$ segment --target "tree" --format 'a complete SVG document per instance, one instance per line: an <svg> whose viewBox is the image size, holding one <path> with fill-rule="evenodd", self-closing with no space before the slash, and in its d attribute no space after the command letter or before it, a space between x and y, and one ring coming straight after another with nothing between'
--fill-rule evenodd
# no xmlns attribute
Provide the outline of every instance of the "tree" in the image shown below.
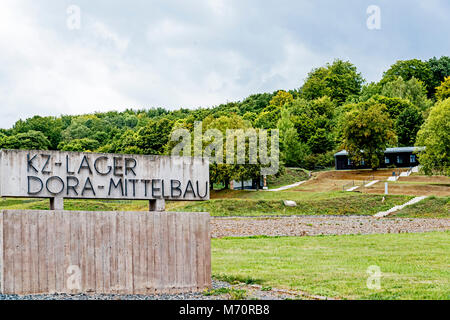
<svg viewBox="0 0 450 320"><path fill-rule="evenodd" d="M381 157L382 157L387 146L395 143L396 138L392 127L392 123L386 111L386 106L372 99L366 102L362 102L354 105L352 109L345 114L345 119L342 130L343 142L343 147L349 154L349 158L357 162L365 161L371 168L375 169L379 166Z"/></svg>
<svg viewBox="0 0 450 320"><path fill-rule="evenodd" d="M277 126L279 130L280 134L281 150L281 158L285 165L290 166L300 166L304 163L304 159L309 152L306 144L301 142L298 136L298 133L293 124L290 113L288 109L284 109L281 113L281 117L279 121Z"/></svg>
<svg viewBox="0 0 450 320"><path fill-rule="evenodd" d="M63 125L61 118L49 117L34 116L34 117L24 120L26 121L20 120L15 123L12 130L13 134L21 133L25 133L32 130L42 132L49 140L51 145L50 146L51 149L56 150L58 145L61 140L62 125Z"/></svg>
<svg viewBox="0 0 450 320"><path fill-rule="evenodd" d="M329 133L331 133L334 124L334 116L336 109L335 104L329 97L326 96L310 101L299 98L294 100L290 109L294 126L297 130L300 141L307 143L316 132L319 129L323 129ZM329 139L334 140L331 134L329 134Z"/></svg>
<svg viewBox="0 0 450 320"><path fill-rule="evenodd" d="M229 116L222 116L216 119L205 119L205 122L203 126L203 131L210 129L215 129L220 131L224 140L223 143L222 158L225 163L220 163L210 162L210 178L212 183L224 183L226 188L228 188L228 182L233 179L240 181L247 180L251 178L255 178L259 176L260 168L260 164L249 164L249 145L247 139L245 143L245 164L237 164L236 158L233 164L226 164L227 159L226 154L228 140L226 138L227 130L236 129L250 129L252 128L249 122L244 120L239 115L231 115ZM203 149L211 143L213 141L203 141Z"/></svg>
<svg viewBox="0 0 450 320"><path fill-rule="evenodd" d="M166 118L163 118L157 121L152 120L148 122L146 126L138 130L136 136L136 145L139 149L143 150L144 154L163 154L165 145L168 143L169 137L174 123Z"/></svg>
<svg viewBox="0 0 450 320"><path fill-rule="evenodd" d="M328 88L325 80L329 73L328 68L324 67L320 67L315 69L314 69L309 73L307 78L301 89L301 97L307 100L312 100L324 96L331 96L331 88Z"/></svg>
<svg viewBox="0 0 450 320"><path fill-rule="evenodd" d="M73 119L70 124L62 133L63 141L68 142L74 139L79 139L88 138L92 136L93 132L91 128L93 125L94 119L99 120L96 116L90 115L84 116L79 116ZM102 130L97 130L100 131Z"/></svg>
<svg viewBox="0 0 450 320"><path fill-rule="evenodd" d="M379 82L375 83L376 82L371 82L371 83L364 85L363 86L360 95L352 101L353 103L362 102L366 101L375 96L381 94L382 87L383 87Z"/></svg>
<svg viewBox="0 0 450 320"><path fill-rule="evenodd" d="M442 56L442 57L438 59L434 57L428 60L428 65L433 75L432 87L435 88L439 86L444 80L446 77L450 76L450 57L446 56Z"/></svg>
<svg viewBox="0 0 450 320"><path fill-rule="evenodd" d="M354 65L347 61L343 61L338 59L331 64L327 64L326 67L317 68L310 72L304 84L301 89L301 96L308 100L316 99L324 96L328 96L338 104L345 102L350 96L359 94L364 80Z"/></svg>
<svg viewBox="0 0 450 320"><path fill-rule="evenodd" d="M269 105L269 106L263 109L263 110L258 116L255 121L255 127L265 129L272 129L276 128L278 120L279 120L281 113L282 108L278 106L274 105Z"/></svg>
<svg viewBox="0 0 450 320"><path fill-rule="evenodd" d="M280 117L282 109L286 107L292 103L293 99L292 95L289 93L281 90L270 100L269 106L265 107L262 111L256 118L254 122L257 128L269 129L273 129L277 127L277 123Z"/></svg>
<svg viewBox="0 0 450 320"><path fill-rule="evenodd" d="M248 97L243 101L239 107L240 114L242 115L246 113L246 112L250 112L258 114L260 113L262 109L269 105L270 100L273 98L273 94L268 93L265 93L261 94L255 94Z"/></svg>
<svg viewBox="0 0 450 320"><path fill-rule="evenodd" d="M253 124L255 121L258 115L257 113L251 112L247 112L243 115L243 119L247 121L248 121Z"/></svg>
<svg viewBox="0 0 450 320"><path fill-rule="evenodd" d="M436 98L439 100L444 100L450 97L450 76L449 76L447 77L446 77L439 87L436 88Z"/></svg>
<svg viewBox="0 0 450 320"><path fill-rule="evenodd" d="M311 136L307 143L310 149L313 153L324 153L330 150L333 146L333 140L330 134L323 128L318 128L315 133Z"/></svg>
<svg viewBox="0 0 450 320"><path fill-rule="evenodd" d="M282 90L279 90L276 95L272 98L269 104L275 106L280 107L280 108L293 101L293 97L292 94Z"/></svg>
<svg viewBox="0 0 450 320"><path fill-rule="evenodd" d="M392 81L401 76L405 81L415 78L421 81L427 91L428 97L432 97L434 93L433 78L433 73L430 68L427 62L422 61L417 59L413 59L409 60L399 60L394 64L385 72L381 81L382 84Z"/></svg>
<svg viewBox="0 0 450 320"><path fill-rule="evenodd" d="M75 139L68 142L62 142L58 145L58 149L62 151L66 151L81 152L89 151L91 152L96 150L100 145L98 141L93 139L85 138L81 139Z"/></svg>
<svg viewBox="0 0 450 320"><path fill-rule="evenodd" d="M30 131L23 133L19 133L15 135L5 137L0 140L0 148L11 149L39 150L47 150L50 148L51 144L47 137L43 133L39 131L30 130Z"/></svg>
<svg viewBox="0 0 450 320"><path fill-rule="evenodd" d="M395 131L398 138L398 146L411 146L415 145L416 137L418 132L420 128L423 123L423 119L422 114L416 107L411 105L404 109L399 115L395 121Z"/></svg>
<svg viewBox="0 0 450 320"><path fill-rule="evenodd" d="M125 123L128 127L132 128L136 127L139 121L138 117L137 116L133 114L130 114L125 117Z"/></svg>
<svg viewBox="0 0 450 320"><path fill-rule="evenodd" d="M429 116L418 133L417 138L417 146L425 146L425 149L419 153L419 160L426 175L439 174L450 176L450 97L445 100L437 102L430 112Z"/></svg>
<svg viewBox="0 0 450 320"><path fill-rule="evenodd" d="M390 118L395 121L402 112L406 109L412 107L417 108L408 100L400 98L394 97L393 98L377 95L373 97L373 101L374 100L386 106L386 110L389 114Z"/></svg>
<svg viewBox="0 0 450 320"><path fill-rule="evenodd" d="M295 128L289 128L285 133L284 137L281 143L282 147L284 148L284 152L281 153L281 158L287 166L298 167L304 167L305 162L305 158L311 153L307 144L301 142L298 138L298 134Z"/></svg>
<svg viewBox="0 0 450 320"><path fill-rule="evenodd" d="M384 84L381 91L381 95L391 98L399 98L403 99L408 100L417 107L426 115L432 105L432 101L427 98L427 94L426 89L421 81L414 77L406 81L400 76L400 77L395 78L391 81Z"/></svg>
<svg viewBox="0 0 450 320"><path fill-rule="evenodd" d="M353 95L357 95L360 93L362 85L365 82L360 73L357 72L357 68L352 64L348 61L336 60L329 68L329 73L326 79L327 87L331 88L331 94L328 96L339 104L345 102L349 96Z"/></svg>

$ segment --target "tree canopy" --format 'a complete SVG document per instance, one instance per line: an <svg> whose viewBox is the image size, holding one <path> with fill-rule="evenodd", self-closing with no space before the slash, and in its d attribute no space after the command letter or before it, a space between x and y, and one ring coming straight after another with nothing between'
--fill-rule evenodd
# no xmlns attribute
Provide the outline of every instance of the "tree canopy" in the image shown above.
<svg viewBox="0 0 450 320"><path fill-rule="evenodd" d="M343 141L342 145L349 154L349 158L358 163L365 161L365 163L374 169L378 167L385 150L390 145L395 144L396 137L392 127L392 121L389 117L386 111L386 106L372 99L365 102L361 102L353 106L345 115L345 121L342 128L343 137Z"/></svg>
<svg viewBox="0 0 450 320"><path fill-rule="evenodd" d="M331 64L315 69L310 73L301 89L301 96L308 100L313 100L324 96L328 96L337 103L342 103L346 101L349 96L356 95L360 93L364 80L354 65L347 61L343 61L338 59Z"/></svg>
<svg viewBox="0 0 450 320"><path fill-rule="evenodd" d="M436 98L439 100L444 100L448 98L450 98L450 76L446 77L439 87L436 88Z"/></svg>
<svg viewBox="0 0 450 320"><path fill-rule="evenodd" d="M420 152L419 159L425 173L430 174L444 174L450 176L450 98L439 102L431 109L430 114L423 126L418 133L417 138L417 145L426 147L424 151Z"/></svg>
<svg viewBox="0 0 450 320"><path fill-rule="evenodd" d="M170 154L174 144L170 139L171 134L178 128L188 129L192 136L197 121L203 121L203 133L210 129L217 129L225 135L227 129L280 130L280 159L284 165L304 167L308 169L332 166L334 162L333 153L347 147L354 162L364 160L376 168L382 150L387 146L406 146L426 144L430 151L421 156L429 174L441 169L435 169L446 163L442 155L448 145L448 117L446 112L450 95L450 57L443 56L439 58L434 57L426 61L415 59L399 61L388 68L380 81L366 84L355 65L348 61L338 60L312 69L303 83L298 83L298 87L291 90L280 90L252 94L240 101L231 101L209 108L186 109L182 108L171 110L160 107L148 109L117 111L79 115L62 115L58 117L44 117L37 115L31 118L18 120L11 129L0 129L0 148L104 152L131 154ZM259 167L253 164L225 165L212 165L210 175L213 182L227 184L229 179L239 179L256 178ZM245 142L248 149L250 141L247 136ZM205 141L203 147L207 148Z"/></svg>

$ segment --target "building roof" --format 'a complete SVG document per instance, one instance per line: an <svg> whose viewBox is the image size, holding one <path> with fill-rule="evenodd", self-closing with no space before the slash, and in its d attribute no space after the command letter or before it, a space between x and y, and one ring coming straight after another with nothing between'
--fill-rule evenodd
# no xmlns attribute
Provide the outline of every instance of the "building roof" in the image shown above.
<svg viewBox="0 0 450 320"><path fill-rule="evenodd" d="M421 151L425 149L425 147L396 147L394 148L388 148L383 152L386 153L408 153L417 151ZM344 156L348 155L348 153L345 149L334 154L334 156Z"/></svg>

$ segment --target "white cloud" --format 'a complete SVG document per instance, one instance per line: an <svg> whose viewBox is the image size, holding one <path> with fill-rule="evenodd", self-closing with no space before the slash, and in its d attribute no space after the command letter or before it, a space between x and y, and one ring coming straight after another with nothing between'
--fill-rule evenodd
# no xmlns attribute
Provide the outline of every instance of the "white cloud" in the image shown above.
<svg viewBox="0 0 450 320"><path fill-rule="evenodd" d="M110 30L104 23L97 21L91 25L91 29L93 30L94 35L103 40L112 43L115 48L120 52L124 52L127 48L129 43L129 40L121 37L117 34Z"/></svg>
<svg viewBox="0 0 450 320"><path fill-rule="evenodd" d="M410 5L405 1L385 3L382 7L383 23L381 32L370 33L365 26L365 9L359 0L351 0L345 3L296 1L275 3L261 1L195 0L187 2L165 0L160 2L122 1L93 2L86 0L76 0L81 9L82 29L70 31L65 25L66 9L60 2L41 0L38 5L30 0L3 0L0 12L0 127L9 127L18 119L36 115L78 114L87 112L163 106L169 108L208 106L241 99L253 93L298 88L310 70L338 58L348 59L357 65L368 80L376 80L391 62L406 57L422 57L447 54L450 49L448 41L436 41L427 36L427 30L447 30L446 20L434 26L433 13L448 13L448 7L440 1L433 0L421 21L414 24L414 28L423 32L409 34L409 14L420 15L423 7Z"/></svg>
<svg viewBox="0 0 450 320"><path fill-rule="evenodd" d="M122 79L135 79L130 73L140 72L119 59L119 54L127 48L127 42L112 32L104 25L98 23L93 25L94 36L113 43L114 51L109 46L107 51L99 50L94 43L61 40L55 32L43 28L27 14L26 7L10 3L0 11L0 20L4 22L0 32L0 55L6 69L6 78L2 82L2 90L0 96L2 103L0 126L10 126L13 121L36 114L52 115L69 114L126 107L132 105L138 105L137 101L121 92L120 87Z"/></svg>

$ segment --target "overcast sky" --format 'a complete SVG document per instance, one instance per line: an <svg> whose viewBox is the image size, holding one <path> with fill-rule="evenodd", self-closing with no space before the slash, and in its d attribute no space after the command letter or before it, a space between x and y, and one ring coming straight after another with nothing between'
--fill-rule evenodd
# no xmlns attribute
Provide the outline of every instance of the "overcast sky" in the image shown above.
<svg viewBox="0 0 450 320"><path fill-rule="evenodd" d="M448 0L370 0L346 0L336 1L310 0L272 1L252 0L181 0L177 1L99 0L2 0L0 6L0 127L7 128L19 119L37 115L77 114L131 108L163 107L168 108L211 106L230 101L241 100L251 94L299 88L310 70L338 58L352 61L368 81L377 81L388 66L400 59L428 59L434 56L450 55L450 5ZM367 26L367 8L371 5L379 6L381 14L381 29L369 30ZM76 11L67 10L73 4L81 10L79 29Z"/></svg>

